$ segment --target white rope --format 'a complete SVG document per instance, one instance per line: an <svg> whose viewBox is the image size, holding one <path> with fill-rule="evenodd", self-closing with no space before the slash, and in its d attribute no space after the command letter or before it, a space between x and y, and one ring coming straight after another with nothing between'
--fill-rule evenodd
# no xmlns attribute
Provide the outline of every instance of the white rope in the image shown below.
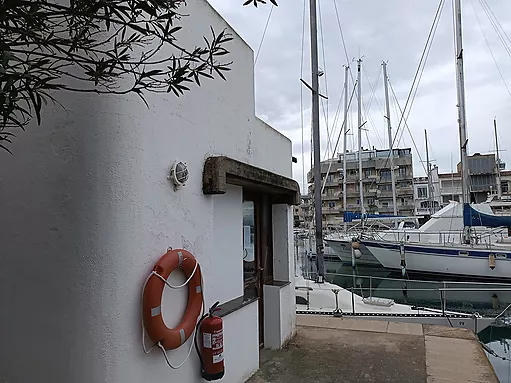
<svg viewBox="0 0 511 383"><path fill-rule="evenodd" d="M173 289L178 289L183 287L187 285L193 277L196 271L198 266L198 262L196 261L194 268L190 276L183 284L176 286L172 285L164 278L153 270L150 276L153 275L157 276L160 279L169 287ZM185 258L184 257L183 262L187 259Z"/></svg>
<svg viewBox="0 0 511 383"><path fill-rule="evenodd" d="M191 344L186 357L179 365L175 366L171 363L169 359L165 349L160 342L154 343L148 351L146 347L145 336L146 333L143 320L143 313L141 313L142 333L142 341L143 351L148 354L157 346L161 349L167 364L170 368L174 369L178 369L182 367L186 362L190 356L194 345L194 341L196 334L197 329L195 327L191 337L190 335ZM194 268L191 274L187 280L183 284L176 286L172 285L164 278L159 274L154 271L151 272L146 279L142 291L142 303L143 301L143 293L150 278L150 277L154 275L161 279L166 285L173 289L178 289L183 287L187 285L191 280L195 274L198 267L198 263L196 259ZM202 308L199 317L201 317L206 311L205 299L204 294L204 286L202 274L201 275L201 282L202 304ZM183 262L187 259L184 257Z"/></svg>
<svg viewBox="0 0 511 383"><path fill-rule="evenodd" d="M178 365L177 366L173 366L169 359L165 349L159 341L156 345L161 349L167 364L170 368L176 370L182 367L186 362L190 356L194 345L194 339L196 330L194 330L191 337L190 338L191 342L190 343L190 347L188 351L187 355L183 361Z"/></svg>

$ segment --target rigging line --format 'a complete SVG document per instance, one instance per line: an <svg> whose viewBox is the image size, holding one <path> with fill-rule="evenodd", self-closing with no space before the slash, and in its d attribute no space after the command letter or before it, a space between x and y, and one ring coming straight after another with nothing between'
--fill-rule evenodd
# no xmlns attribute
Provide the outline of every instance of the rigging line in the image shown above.
<svg viewBox="0 0 511 383"><path fill-rule="evenodd" d="M333 162L330 162L327 171L321 190L322 195L327 181L327 178L331 168L331 166ZM348 104L348 110L351 105L352 100L356 90L357 85L355 82ZM337 149L343 129L340 130L335 146L334 150L338 150ZM346 125L346 120L343 121L343 127L345 123Z"/></svg>
<svg viewBox="0 0 511 383"><path fill-rule="evenodd" d="M415 83L421 70L424 59L426 55L429 55L430 45L430 40L432 44L432 42L443 8L446 0L440 0L439 4L437 8L433 22L429 32L427 40L420 59L419 64L412 83L412 86L408 94L404 109L405 112L410 100L410 99L414 90ZM394 136L392 140L392 146L394 149L396 140L398 137L399 131L401 124L405 119L405 126L409 126L408 125L405 118L405 114L406 113L402 112L399 123ZM389 151L384 164L382 168L387 167L391 152ZM419 156L419 160L421 158L414 141L413 136L411 136L415 147ZM370 188L376 181L376 179L371 182ZM422 166L424 166L421 159ZM409 127L408 130L410 132ZM390 85L390 79L389 82Z"/></svg>
<svg viewBox="0 0 511 383"><path fill-rule="evenodd" d="M333 132L332 130L332 135L333 135L337 126L339 119L342 102L344 99L344 92L342 92L341 97L339 101L334 119L332 126Z"/></svg>
<svg viewBox="0 0 511 383"><path fill-rule="evenodd" d="M377 137L379 143L383 148L383 144L374 121L371 117L369 112L372 102L373 98L376 99L380 112L384 115L382 111L382 109L375 92L376 92L376 86L378 83L380 79L381 75L381 71L378 72L378 76L373 86L368 76L366 71L363 69L363 71L369 84L371 91L372 91L368 104L366 105L365 112L366 117L370 120L371 124L373 127Z"/></svg>
<svg viewBox="0 0 511 383"><path fill-rule="evenodd" d="M368 114L367 117L367 119L370 123L373 128L374 131L378 140L378 142L383 148L383 142L379 134L375 123L370 114ZM367 129L366 131L366 136L367 134ZM368 145L369 143L369 138L368 140Z"/></svg>
<svg viewBox="0 0 511 383"><path fill-rule="evenodd" d="M326 64L325 43L324 35L323 30L323 19L321 15L322 14L321 9L321 1L318 1L319 25L319 33L321 40L321 50L323 58L323 75L325 78L324 85L325 83L325 96L328 97L328 84ZM328 98L325 100L321 100L321 104L326 103L326 125L328 130L328 122L329 114L328 112L329 100Z"/></svg>
<svg viewBox="0 0 511 383"><path fill-rule="evenodd" d="M433 31L431 42L428 47L424 60L420 69L420 74L418 78L417 84L414 89L412 99L410 103L410 107L409 107L407 112L406 119L409 119L410 114L411 114L412 107L416 97L420 84L429 56L433 41L434 37L435 37L438 26L439 25L440 17L439 17ZM404 131L403 129L400 136L399 141L401 141ZM441 13L443 9L443 4L440 12ZM397 130L396 132L396 136L398 134ZM405 108L406 110L406 105ZM398 128L399 130L399 125Z"/></svg>
<svg viewBox="0 0 511 383"><path fill-rule="evenodd" d="M419 158L419 160L423 168L427 175L427 171L417 146L409 128L407 121L405 119L405 127L407 128L412 139L412 142ZM402 110L396 95L393 88L392 84L389 78L389 86L391 90L392 96L393 94L396 103L401 114L404 114Z"/></svg>
<svg viewBox="0 0 511 383"><path fill-rule="evenodd" d="M350 61L343 33L339 15L336 3L336 0L333 0L334 7L341 37L343 45L343 47L346 59L346 63L349 65ZM352 70L350 65L349 70L352 82L355 82Z"/></svg>
<svg viewBox="0 0 511 383"><path fill-rule="evenodd" d="M303 101L303 87L300 82L300 109L301 131L301 137L302 171L302 193L305 194L306 188L305 160L304 147L304 124ZM304 50L305 30L306 10L307 0L303 0L304 6L302 18L302 27L301 50L300 78L303 78L304 56Z"/></svg>
<svg viewBox="0 0 511 383"><path fill-rule="evenodd" d="M440 0L436 12L434 20L429 32L425 47L422 53L420 61L412 83L412 86L409 93L404 107L404 111L406 111L414 88L415 83L420 72L422 62L423 62L424 58L428 51L428 46L432 38L433 34L436 29L435 26L437 24L440 15L442 11L445 0ZM396 140L401 124L404 118L404 114L402 114L396 131L396 135L393 140L394 141Z"/></svg>
<svg viewBox="0 0 511 383"><path fill-rule="evenodd" d="M485 40L486 44L491 55L498 72L500 76L509 95L511 96L511 92L507 84L495 57L483 28L480 20L476 10L473 0L471 2L471 3L475 13L477 21L478 21L479 27Z"/></svg>
<svg viewBox="0 0 511 383"><path fill-rule="evenodd" d="M499 39L503 45L508 55L511 57L511 50L504 37L502 33L498 27L497 23L501 24L495 18L495 20L491 17L490 12L490 11L485 7L489 5L486 3L483 4L482 0L479 0L480 4L488 18L494 29Z"/></svg>
<svg viewBox="0 0 511 383"><path fill-rule="evenodd" d="M378 98L376 95L376 88L379 81L381 77L381 71L378 71L378 76L373 86L366 72L363 68L362 72L363 71L369 84L372 91L372 93L369 101L369 105L367 106L366 113L368 113L368 108L369 110L373 98L375 99L381 114L384 116L385 114L381 105L379 102Z"/></svg>
<svg viewBox="0 0 511 383"><path fill-rule="evenodd" d="M273 4L270 8L270 9L266 23L262 36L257 52L254 64L254 66L256 65L258 60L259 56L265 37L268 27L273 11L273 10L275 6Z"/></svg>
<svg viewBox="0 0 511 383"><path fill-rule="evenodd" d="M482 1L484 3L489 11L493 16L493 17L500 28L504 35L508 40L511 44L511 39L507 34L507 33L498 20L496 16L489 5L486 1L487 0L479 0Z"/></svg>
<svg viewBox="0 0 511 383"><path fill-rule="evenodd" d="M325 109L326 109L323 103L321 103L321 109L323 113L323 117L325 121L327 133L327 145L325 149L324 157L324 160L328 159L330 155L329 155L332 148L331 149L332 142L331 144L331 139L333 132L333 130L331 133L328 123L328 118L326 114Z"/></svg>

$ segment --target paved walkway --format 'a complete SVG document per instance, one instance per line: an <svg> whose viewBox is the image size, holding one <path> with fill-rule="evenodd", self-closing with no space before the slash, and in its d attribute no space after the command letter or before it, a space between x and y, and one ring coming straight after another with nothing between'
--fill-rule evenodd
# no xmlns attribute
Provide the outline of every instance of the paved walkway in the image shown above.
<svg viewBox="0 0 511 383"><path fill-rule="evenodd" d="M468 330L426 325L340 318L306 315L298 315L297 336L282 350L277 351L265 350L261 353L260 370L248 383L276 383L387 382L399 383L403 382L452 383L462 382L473 383L499 383L489 361L473 333Z"/></svg>

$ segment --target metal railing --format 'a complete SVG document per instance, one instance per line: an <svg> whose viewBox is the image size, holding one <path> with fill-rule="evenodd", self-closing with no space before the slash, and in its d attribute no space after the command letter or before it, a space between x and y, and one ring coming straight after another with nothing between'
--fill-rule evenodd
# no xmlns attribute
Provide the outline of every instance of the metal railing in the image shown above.
<svg viewBox="0 0 511 383"><path fill-rule="evenodd" d="M367 230L362 234L362 238L392 242L400 242L412 244L418 244L422 243L431 245L434 244L448 246L458 245L463 243L464 234L463 230L452 230L434 231L422 232L415 229L408 230L404 229L399 231L375 231ZM478 232L473 232L471 243L477 245L485 245L486 249L491 249L494 244L498 242L503 242L505 238L504 236L505 232L502 228L496 228Z"/></svg>
<svg viewBox="0 0 511 383"><path fill-rule="evenodd" d="M475 313L488 313L490 317L501 318L511 306L511 284L505 283L455 281L440 281L418 280L349 274L326 272L326 278L351 293L351 305L350 310L352 314L357 314L357 310L355 302L356 297L373 299L374 297L392 299L396 303L410 305L415 309L424 311L431 310L436 313L444 315L452 313L471 315ZM385 287L380 286L382 281L400 283L401 287ZM335 283L335 277L343 277L347 278L344 282L351 280L353 285L348 286L344 283ZM314 306L314 298L312 302L309 289L307 295L307 310ZM314 280L315 272L307 272L306 278ZM482 300L477 301L476 293L480 293ZM402 296L396 296L395 292L401 292ZM368 286L364 288L364 281L366 281ZM338 297L333 290L332 295ZM484 300L489 296L489 301ZM406 295L407 301L403 299Z"/></svg>

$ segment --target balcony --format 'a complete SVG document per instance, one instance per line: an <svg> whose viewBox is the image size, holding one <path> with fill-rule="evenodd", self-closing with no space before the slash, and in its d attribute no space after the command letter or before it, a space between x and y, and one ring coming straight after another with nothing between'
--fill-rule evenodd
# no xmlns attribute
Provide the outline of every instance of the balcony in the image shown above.
<svg viewBox="0 0 511 383"><path fill-rule="evenodd" d="M405 187L398 187L396 188L397 194L402 195L413 195L413 186L407 186Z"/></svg>
<svg viewBox="0 0 511 383"><path fill-rule="evenodd" d="M339 200L342 193L338 192L337 192L332 195L323 194L322 196L322 200L325 201L334 201Z"/></svg>
<svg viewBox="0 0 511 383"><path fill-rule="evenodd" d="M327 215L338 215L342 214L343 210L339 207L333 207L333 208L326 206L328 207L323 207L322 212L322 214Z"/></svg>

